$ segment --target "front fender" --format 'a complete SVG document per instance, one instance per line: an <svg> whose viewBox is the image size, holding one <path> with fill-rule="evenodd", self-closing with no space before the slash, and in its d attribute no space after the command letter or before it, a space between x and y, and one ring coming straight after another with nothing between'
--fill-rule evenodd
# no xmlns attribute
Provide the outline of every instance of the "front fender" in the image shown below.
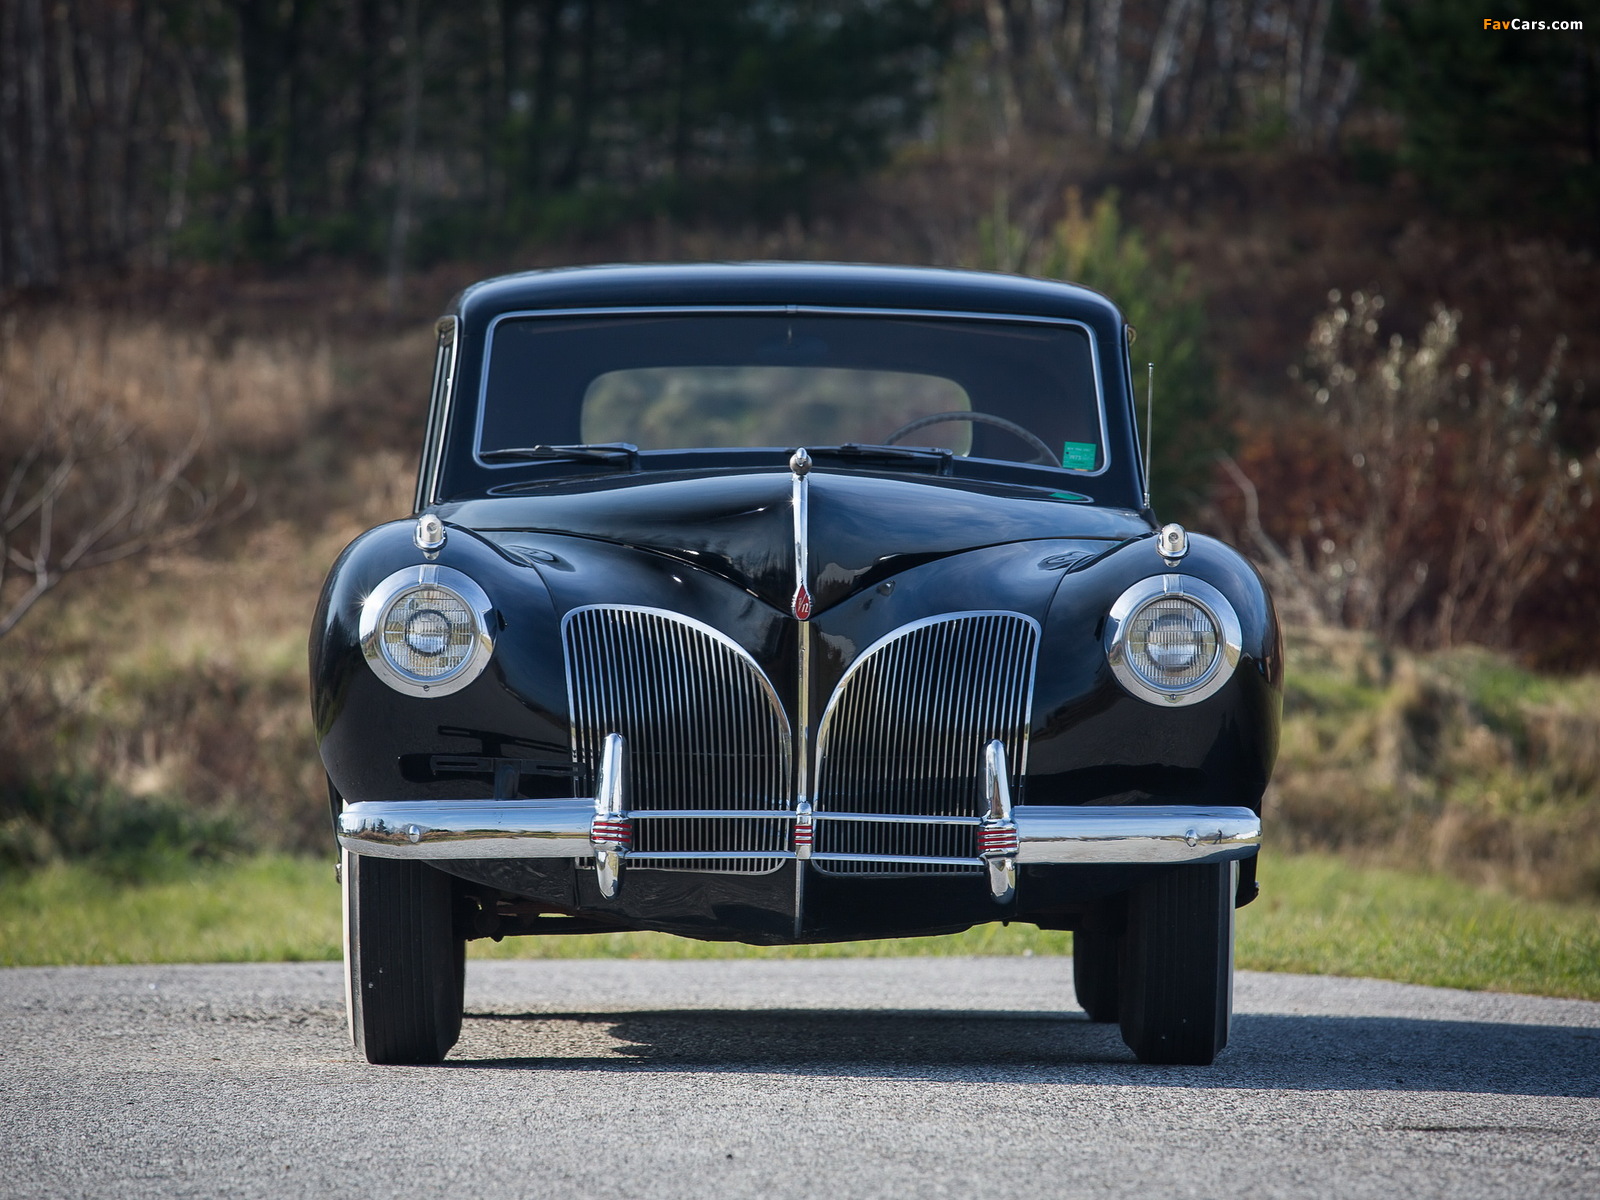
<svg viewBox="0 0 1600 1200"><path fill-rule="evenodd" d="M1258 808L1276 757L1281 719L1282 659L1281 632L1269 594L1253 566L1223 543L1203 536L1191 536L1189 553L1175 568L1165 565L1153 536L1129 542L1082 566L1066 570L1052 599L1042 637L1026 801L1053 804L1196 804ZM1160 707L1129 694L1113 675L1103 646L1106 618L1117 596L1140 580L1170 572L1189 575L1211 584L1227 598L1241 620L1241 657L1228 682L1209 698L1183 707Z"/></svg>
<svg viewBox="0 0 1600 1200"><path fill-rule="evenodd" d="M535 569L512 561L470 531L450 526L446 544L432 561L462 571L488 593L498 627L496 648L480 676L452 695L416 698L393 689L376 675L361 653L358 631L362 604L378 583L394 572L428 562L411 540L414 522L407 520L382 525L358 537L341 555L327 578L313 624L310 645L311 689L314 725L324 766L335 788L345 799L385 798L450 799L482 794L486 775L492 782L493 766L463 762L441 772L430 760L438 756L547 763L554 787L538 794L571 795L566 697L557 618L547 587Z"/></svg>

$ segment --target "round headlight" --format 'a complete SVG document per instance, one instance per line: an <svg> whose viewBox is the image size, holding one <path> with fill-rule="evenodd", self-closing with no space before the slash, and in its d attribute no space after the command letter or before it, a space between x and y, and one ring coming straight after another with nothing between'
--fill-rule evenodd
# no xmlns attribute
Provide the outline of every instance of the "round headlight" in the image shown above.
<svg viewBox="0 0 1600 1200"><path fill-rule="evenodd" d="M1106 650L1113 672L1126 689L1140 698L1165 705L1190 705L1215 693L1231 676L1240 654L1242 639L1237 615L1222 594L1205 582L1185 575L1164 575L1144 580L1125 591L1113 606L1106 626Z"/></svg>
<svg viewBox="0 0 1600 1200"><path fill-rule="evenodd" d="M465 686L480 674L492 653L494 624L490 602L481 588L465 574L448 567L425 565L399 571L384 579L362 603L360 636L363 652L374 672L399 691L418 696L445 696Z"/></svg>

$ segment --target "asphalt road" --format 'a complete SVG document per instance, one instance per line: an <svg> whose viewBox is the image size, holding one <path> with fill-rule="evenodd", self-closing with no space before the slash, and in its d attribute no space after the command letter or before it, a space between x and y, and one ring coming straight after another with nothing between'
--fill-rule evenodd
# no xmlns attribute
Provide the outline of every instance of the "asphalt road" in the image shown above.
<svg viewBox="0 0 1600 1200"><path fill-rule="evenodd" d="M1381 982L1241 973L1232 1045L1211 1069L1138 1066L1110 1028L1092 1025L1071 1005L1069 962L1026 959L470 963L463 1041L442 1068L369 1067L347 1053L337 964L0 970L0 1194L7 1197L236 1196L682 1197L1363 1196L1600 1196L1600 1004L1427 989Z"/></svg>

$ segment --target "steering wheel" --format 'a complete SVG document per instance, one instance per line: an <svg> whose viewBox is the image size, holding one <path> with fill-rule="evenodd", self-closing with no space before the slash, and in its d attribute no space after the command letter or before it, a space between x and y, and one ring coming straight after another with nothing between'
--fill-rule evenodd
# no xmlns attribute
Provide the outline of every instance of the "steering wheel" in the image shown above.
<svg viewBox="0 0 1600 1200"><path fill-rule="evenodd" d="M957 420L990 425L1004 430L1025 441L1039 451L1038 462L1047 465L1057 465L1057 457L1048 444L1026 428L1006 418L978 411L956 411L935 414L921 417L904 424L884 438L883 444L891 445L906 435L922 427Z"/></svg>

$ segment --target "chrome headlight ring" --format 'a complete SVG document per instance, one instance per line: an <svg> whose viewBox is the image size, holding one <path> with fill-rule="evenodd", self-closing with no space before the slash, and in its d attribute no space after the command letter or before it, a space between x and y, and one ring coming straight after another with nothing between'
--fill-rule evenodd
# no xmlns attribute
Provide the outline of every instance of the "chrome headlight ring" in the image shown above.
<svg viewBox="0 0 1600 1200"><path fill-rule="evenodd" d="M373 671L390 686L407 695L426 697L446 696L467 686L482 672L494 650L496 624L488 595L473 579L453 568L429 564L405 568L384 578L364 600L360 611L359 638L362 652Z"/></svg>
<svg viewBox="0 0 1600 1200"><path fill-rule="evenodd" d="M1114 675L1127 691L1145 701L1167 707L1195 704L1216 693L1231 677L1242 652L1242 629L1235 610L1219 590L1202 580L1182 574L1167 574L1144 579L1124 591L1111 607L1104 634L1105 651ZM1151 637L1162 621L1177 627L1177 637ZM1174 664L1162 664L1162 654L1182 660Z"/></svg>

